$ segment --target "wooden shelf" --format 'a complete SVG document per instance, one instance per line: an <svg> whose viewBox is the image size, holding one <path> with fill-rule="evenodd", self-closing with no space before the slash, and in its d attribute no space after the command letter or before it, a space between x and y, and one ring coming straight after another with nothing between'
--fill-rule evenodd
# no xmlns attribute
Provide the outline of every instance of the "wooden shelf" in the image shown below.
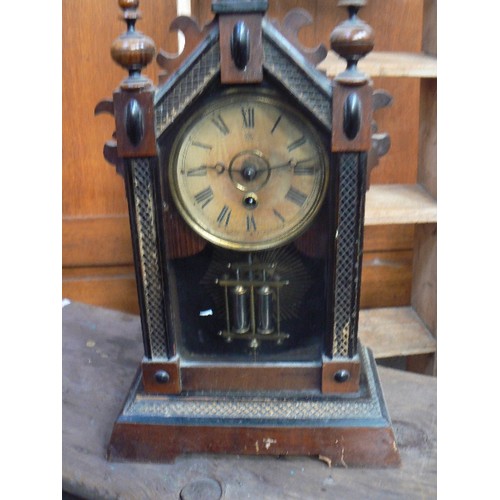
<svg viewBox="0 0 500 500"><path fill-rule="evenodd" d="M373 350L375 358L384 358L396 356L405 356L419 354L432 353L436 352L436 340L426 328L412 307L397 307L395 308L382 308L361 310L359 317L359 337L363 344Z"/></svg>
<svg viewBox="0 0 500 500"><path fill-rule="evenodd" d="M371 186L367 193L366 200L365 225L404 224L429 223L433 223L437 222L437 201L429 195L421 185L405 185L401 184L393 185L388 185L375 185Z"/></svg>
<svg viewBox="0 0 500 500"><path fill-rule="evenodd" d="M437 58L423 53L385 52L372 52L365 58L361 59L358 65L359 69L367 74L371 77L399 77L422 78L437 78ZM328 77L332 78L339 73L345 70L346 66L346 61L330 50L327 56L318 66L319 70L325 72Z"/></svg>

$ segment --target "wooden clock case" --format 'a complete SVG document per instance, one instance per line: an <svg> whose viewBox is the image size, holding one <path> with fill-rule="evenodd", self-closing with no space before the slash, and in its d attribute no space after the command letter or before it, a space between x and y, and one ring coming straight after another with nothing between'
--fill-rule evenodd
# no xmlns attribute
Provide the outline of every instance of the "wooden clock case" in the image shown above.
<svg viewBox="0 0 500 500"><path fill-rule="evenodd" d="M136 30L138 0L119 0L128 29L112 46L113 59L130 72L110 100L100 101L95 112L111 112L116 120L116 134L104 147L104 156L124 178L129 209L145 356L112 433L107 453L110 460L170 461L180 454L200 452L269 455L323 455L334 464L390 466L399 464L399 456L372 354L357 339L365 192L367 188L369 171L390 145L386 134L373 134L372 110L387 105L391 98L382 92L374 92L367 77L357 70L357 61L374 47L372 30L356 16L364 1L338 2L349 9L349 18L332 32L332 48L347 60L347 70L332 81L314 67L327 55L324 46L308 51L298 43L297 31L311 20L303 10L291 11L281 23L266 18L267 0L213 0L214 21L200 28L192 18L178 17L170 27L184 32L186 40L184 51L175 57L160 50L156 60L165 71L157 88L140 73L156 54L152 40ZM199 103L225 88L271 87L313 122L329 147L330 179L325 204L329 224L322 228L326 243L326 293L319 297L326 319L320 342L320 355L311 360L252 361L217 358L211 361L187 358L182 351L172 262L175 258L198 254L207 243L193 232L170 204L163 169L172 141L181 125ZM317 236L310 230L294 243L305 251L313 251Z"/></svg>

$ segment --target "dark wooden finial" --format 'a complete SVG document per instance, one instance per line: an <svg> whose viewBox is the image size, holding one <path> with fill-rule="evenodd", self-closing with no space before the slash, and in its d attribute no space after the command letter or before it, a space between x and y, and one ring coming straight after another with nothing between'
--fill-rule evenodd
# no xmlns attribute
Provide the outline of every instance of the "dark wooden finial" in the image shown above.
<svg viewBox="0 0 500 500"><path fill-rule="evenodd" d="M346 84L355 85L359 85L363 84L368 80L367 76L359 71L357 67L358 61L372 50L374 46L374 33L371 27L357 16L359 9L366 4L366 0L340 0L337 5L348 8L349 18L336 27L332 32L330 38L331 49L347 61L347 67L345 71L336 76L336 80Z"/></svg>
<svg viewBox="0 0 500 500"><path fill-rule="evenodd" d="M156 50L153 40L135 29L135 22L140 18L140 14L138 10L139 0L119 0L118 3L123 12L123 17L127 25L127 31L116 39L113 43L111 49L111 55L114 61L129 72L129 76L122 82L121 87L128 90L139 89L150 85L151 81L141 74L142 69L148 65L153 60Z"/></svg>

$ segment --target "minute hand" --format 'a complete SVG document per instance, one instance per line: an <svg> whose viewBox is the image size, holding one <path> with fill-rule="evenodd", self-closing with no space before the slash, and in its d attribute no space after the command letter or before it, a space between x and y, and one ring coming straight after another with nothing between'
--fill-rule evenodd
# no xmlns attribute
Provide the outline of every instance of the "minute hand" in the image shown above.
<svg viewBox="0 0 500 500"><path fill-rule="evenodd" d="M297 169L301 164L308 162L312 160L312 158L302 160L298 161L292 159L285 163L277 165L271 166L270 165L269 170L273 170L285 168ZM314 165L309 167L301 167L301 169L307 169L307 171L311 171L311 173L314 169Z"/></svg>

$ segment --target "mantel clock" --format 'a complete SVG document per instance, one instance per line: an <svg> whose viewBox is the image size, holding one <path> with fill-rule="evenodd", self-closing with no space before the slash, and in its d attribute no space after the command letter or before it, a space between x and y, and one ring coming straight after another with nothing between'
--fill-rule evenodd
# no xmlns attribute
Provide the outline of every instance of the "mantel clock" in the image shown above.
<svg viewBox="0 0 500 500"><path fill-rule="evenodd" d="M365 193L370 169L389 148L388 134L376 133L371 111L388 104L391 96L372 89L370 80L357 69L357 61L373 48L373 30L356 15L364 0L339 1L348 9L348 18L331 32L331 48L347 61L346 70L331 81L315 67L327 54L323 45L310 50L299 43L297 31L312 20L303 9L292 10L281 22L266 17L268 0L212 0L213 21L200 28L192 18L180 16L170 26L185 33L185 49L176 56L160 50L155 58L163 70L156 87L141 72L157 53L152 39L136 30L138 0L119 0L128 30L112 44L112 58L129 72L111 99L97 104L96 112L112 112L116 123L115 137L105 145L104 155L124 178L129 209L145 356L113 430L108 450L109 459L167 461L182 453L201 452L274 455L322 455L342 465L394 465L400 461L371 353L357 339Z"/></svg>

